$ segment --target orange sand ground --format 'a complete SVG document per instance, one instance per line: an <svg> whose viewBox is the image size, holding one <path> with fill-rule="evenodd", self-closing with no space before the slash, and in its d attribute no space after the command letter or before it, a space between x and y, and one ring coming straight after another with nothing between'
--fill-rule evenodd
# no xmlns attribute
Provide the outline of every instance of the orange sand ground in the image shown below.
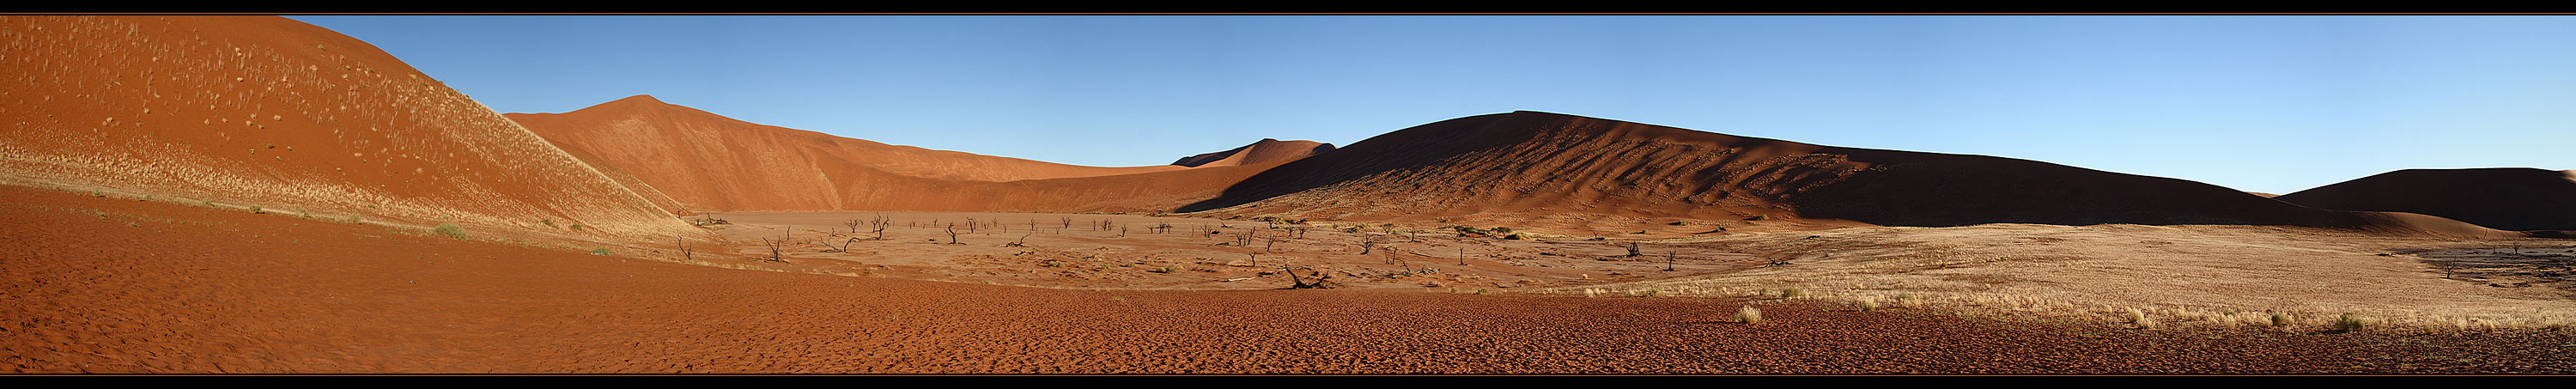
<svg viewBox="0 0 2576 389"><path fill-rule="evenodd" d="M14 372L507 373L787 372L970 373L1054 372L1826 373L1865 372L2048 373L2317 373L2576 372L2575 337L2566 332L2510 331L2476 334L2288 333L2249 329L2140 331L2085 324L2006 324L1899 308L1865 312L1818 302L1698 298L1585 298L1429 293L1405 290L1262 290L1214 291L1066 290L720 269L427 236L414 231L9 186L0 190L1 241L25 254L0 267L0 367ZM1760 324L1736 323L1730 315L1747 304L1764 309Z"/></svg>

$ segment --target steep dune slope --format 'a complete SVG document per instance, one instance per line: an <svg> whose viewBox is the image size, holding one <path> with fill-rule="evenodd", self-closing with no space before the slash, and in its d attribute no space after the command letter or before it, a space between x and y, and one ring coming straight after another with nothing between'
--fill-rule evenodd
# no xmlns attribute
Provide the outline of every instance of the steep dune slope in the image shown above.
<svg viewBox="0 0 2576 389"><path fill-rule="evenodd" d="M0 120L15 126L0 136L0 181L233 206L260 206L268 210L400 225L461 224L471 231L520 230L565 236L667 237L704 235L635 192L477 103L368 44L316 26L270 16L183 17L179 16L99 17L0 16L0 70Z"/></svg>
<svg viewBox="0 0 2576 389"><path fill-rule="evenodd" d="M1558 114L1525 111L1454 119L1401 130L1271 169L1226 190L1222 197L1181 209L1226 214L1284 214L1315 218L1412 218L1483 214L1585 214L1603 217L1658 217L1695 219L1778 218L1849 221L1890 226L1953 226L1988 223L2085 224L2262 224L2364 229L2389 232L2476 236L2518 235L2421 215L2352 213L2311 209L2191 181L2104 172L2025 160L1980 156L1830 147Z"/></svg>
<svg viewBox="0 0 2576 389"><path fill-rule="evenodd" d="M635 96L563 114L508 114L549 141L608 170L625 172L694 210L873 210L1047 212L1156 212L1212 198L1227 186L1282 161L1204 167L1162 166L1111 168L1078 166L891 145L800 130L754 124L663 102L648 96Z"/></svg>
<svg viewBox="0 0 2576 389"><path fill-rule="evenodd" d="M885 144L801 130L753 124L639 95L561 114L506 114L559 147L597 158L628 172L643 173L638 178L691 207L713 210L788 209L851 209L834 193L844 186L865 184L825 173L842 165L862 166L890 175L948 181L1005 181L1103 176L1186 169L1180 165L1112 168L1079 166Z"/></svg>
<svg viewBox="0 0 2576 389"><path fill-rule="evenodd" d="M2409 212L2443 217L2503 230L2576 230L2576 171L2526 168L2483 168L2479 169L2411 169L2394 171L2278 196L2278 200L2311 207L2336 210Z"/></svg>
<svg viewBox="0 0 2576 389"><path fill-rule="evenodd" d="M1289 161L1333 150L1332 144L1304 140L1286 141L1265 138L1252 144L1224 151L1201 154L1176 160L1172 165L1191 167L1218 166L1234 166Z"/></svg>

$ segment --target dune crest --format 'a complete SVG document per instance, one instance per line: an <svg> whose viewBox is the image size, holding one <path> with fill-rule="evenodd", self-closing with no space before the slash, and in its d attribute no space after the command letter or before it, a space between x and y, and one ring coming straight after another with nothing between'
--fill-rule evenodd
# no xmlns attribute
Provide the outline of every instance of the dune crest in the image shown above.
<svg viewBox="0 0 2576 389"><path fill-rule="evenodd" d="M756 124L661 101L648 95L637 95L566 113L505 114L559 147L627 172L644 173L636 177L691 208L723 210L769 209L788 210L862 209L871 200L848 200L840 191L849 186L877 186L832 172L854 167L868 171L860 176L889 175L898 180L923 179L934 181L997 182L1103 176L1181 170L1181 166L1091 167L893 145L802 130Z"/></svg>
<svg viewBox="0 0 2576 389"><path fill-rule="evenodd" d="M0 139L0 180L243 207L403 224L458 223L471 230L511 227L575 236L609 235L639 238L704 234L626 187L465 96L370 45L326 29L275 16L126 16L110 17L0 16L0 39L12 48L0 63L7 75L0 83L1 118L16 125Z"/></svg>
<svg viewBox="0 0 2576 389"><path fill-rule="evenodd" d="M1252 144L1228 150L1185 157L1176 161L1172 165L1191 167L1220 166L1235 166L1289 161L1333 150L1332 144L1304 140L1286 141L1266 138Z"/></svg>
<svg viewBox="0 0 2576 389"><path fill-rule="evenodd" d="M2527 168L2481 168L2477 169L2410 169L2393 171L2282 195L2277 200L2323 209L2404 212L2444 217L2500 230L2576 230L2576 171Z"/></svg>
<svg viewBox="0 0 2576 389"><path fill-rule="evenodd" d="M2439 218L2316 210L2199 182L2098 171L2034 161L1997 157L1832 147L1560 114L1524 111L1453 119L1396 131L1268 170L1226 190L1224 196L1180 209L1218 214L1273 214L1315 219L1424 218L1482 214L1562 217L1809 221L1828 226L1837 221L1889 226L1943 227L1993 223L2059 224L2256 224L2358 229L2393 233L2471 236L2519 236Z"/></svg>

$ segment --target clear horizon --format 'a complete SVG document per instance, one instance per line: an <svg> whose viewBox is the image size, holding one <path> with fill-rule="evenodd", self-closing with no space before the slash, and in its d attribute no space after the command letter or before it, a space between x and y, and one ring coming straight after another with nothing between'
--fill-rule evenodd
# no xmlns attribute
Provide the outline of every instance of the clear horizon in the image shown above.
<svg viewBox="0 0 2576 389"><path fill-rule="evenodd" d="M1344 146L1388 131L1459 117L1527 109L1831 146L1995 156L2202 182L2247 191L2283 194L2400 169L2502 167L2576 169L2576 71L2576 17L2552 16L291 16L370 43L500 112L566 112L638 94L754 123L902 145L1089 166L1158 166L1189 155L1231 149L1265 138L1320 141Z"/></svg>

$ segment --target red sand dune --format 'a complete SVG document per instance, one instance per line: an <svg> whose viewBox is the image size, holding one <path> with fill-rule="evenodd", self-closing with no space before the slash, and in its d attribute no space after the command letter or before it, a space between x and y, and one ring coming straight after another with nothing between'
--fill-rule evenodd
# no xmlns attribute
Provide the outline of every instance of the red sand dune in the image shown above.
<svg viewBox="0 0 2576 389"><path fill-rule="evenodd" d="M15 128L0 135L0 181L188 201L208 200L230 206L260 206L273 212L305 212L334 219L355 215L369 221L408 224L458 223L473 231L497 227L572 236L662 237L702 234L636 192L470 99L370 45L323 28L273 16L135 16L108 17L0 16L0 40L9 48L0 60L0 118ZM543 225L548 218L559 226L587 225L583 232Z"/></svg>
<svg viewBox="0 0 2576 389"><path fill-rule="evenodd" d="M1315 219L1396 218L1481 214L1585 213L1612 216L1716 219L1754 217L1849 221L1890 226L1953 226L1990 223L2087 224L2243 224L2290 225L2460 236L2516 236L2520 235L2423 215L2327 211L2302 207L2211 185L2174 179L2121 174L2008 158L1821 146L1559 114L1526 111L1454 119L1401 130L1267 170L1225 191L1222 197L1180 209L1225 214L1272 214Z"/></svg>
<svg viewBox="0 0 2576 389"><path fill-rule="evenodd" d="M872 200L849 199L844 190L871 190L870 177L992 182L1101 176L1182 170L1182 166L1090 167L892 145L807 131L745 122L639 95L561 114L506 114L557 146L629 172L646 173L638 178L693 208L712 210L797 210L864 209ZM853 176L840 174L843 167L864 168Z"/></svg>
<svg viewBox="0 0 2576 389"><path fill-rule="evenodd" d="M2394 171L2278 196L2277 200L2323 209L2404 212L2438 216L2503 230L2576 230L2576 171L2526 168L2483 168L2479 169L2411 169Z"/></svg>
<svg viewBox="0 0 2576 389"><path fill-rule="evenodd" d="M634 178L694 210L875 210L1038 212L1154 212L1212 198L1226 186L1283 161L1205 167L1161 166L1110 168L1069 165L891 145L801 130L754 124L659 101L648 96L636 96L562 114L507 114L562 148L608 171L634 173Z"/></svg>
<svg viewBox="0 0 2576 389"><path fill-rule="evenodd" d="M1173 163L1173 165L1192 167L1215 166L1233 166L1290 161L1333 150L1333 146L1328 143L1301 140L1295 141L1282 141L1266 138L1252 144L1224 151L1201 154L1183 158Z"/></svg>

